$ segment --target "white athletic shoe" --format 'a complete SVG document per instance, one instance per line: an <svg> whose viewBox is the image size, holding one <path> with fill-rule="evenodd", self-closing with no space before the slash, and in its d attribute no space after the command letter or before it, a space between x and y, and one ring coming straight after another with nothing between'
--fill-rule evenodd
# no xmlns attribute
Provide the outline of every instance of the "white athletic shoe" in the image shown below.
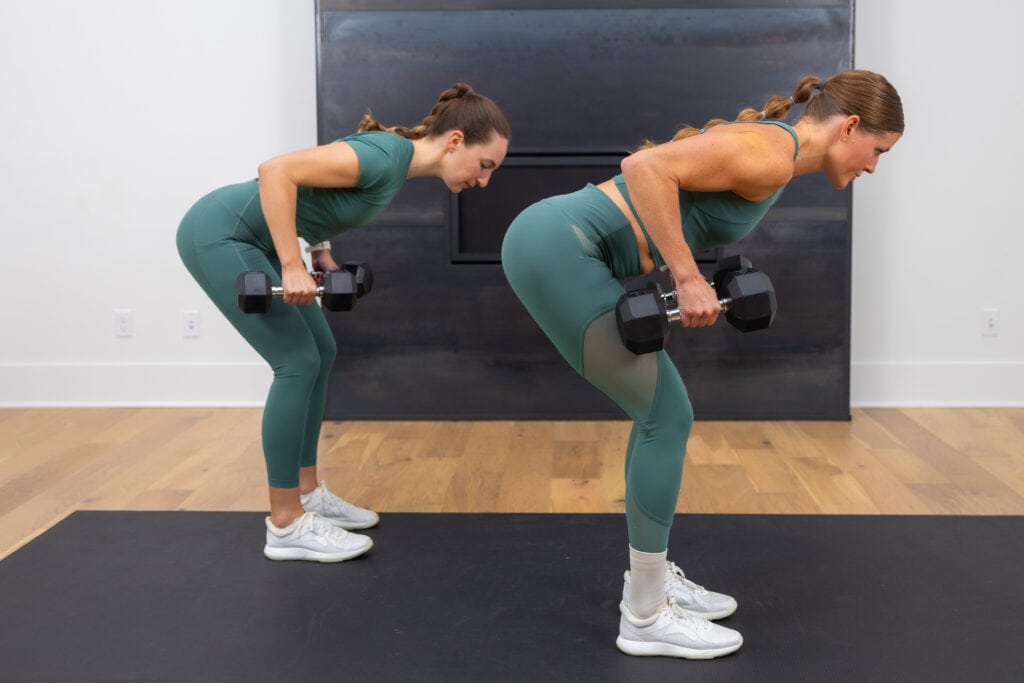
<svg viewBox="0 0 1024 683"><path fill-rule="evenodd" d="M666 567L665 582L665 588L668 596L675 599L677 605L706 619L713 620L721 619L734 613L738 607L737 602L733 597L708 590L687 578L681 569L672 562L668 562ZM630 582L630 573L627 569L624 576L623 600L628 600L628 593Z"/></svg>
<svg viewBox="0 0 1024 683"><path fill-rule="evenodd" d="M741 633L711 622L680 607L672 597L665 604L651 617L641 619L633 615L624 602L620 603L620 633L615 644L622 652L637 656L667 656L691 659L709 659L729 654L739 649L743 642Z"/></svg>
<svg viewBox="0 0 1024 683"><path fill-rule="evenodd" d="M305 511L317 513L333 524L344 529L365 529L375 526L379 521L379 516L371 510L360 508L345 501L328 490L325 481L321 481L320 485L311 492L300 496L300 501Z"/></svg>
<svg viewBox="0 0 1024 683"><path fill-rule="evenodd" d="M373 544L370 538L360 534L352 533L333 524L318 514L307 512L287 527L280 529L273 525L269 517L266 518L266 543L264 551L265 557L274 560L306 560L324 562L338 562L356 557L370 550Z"/></svg>

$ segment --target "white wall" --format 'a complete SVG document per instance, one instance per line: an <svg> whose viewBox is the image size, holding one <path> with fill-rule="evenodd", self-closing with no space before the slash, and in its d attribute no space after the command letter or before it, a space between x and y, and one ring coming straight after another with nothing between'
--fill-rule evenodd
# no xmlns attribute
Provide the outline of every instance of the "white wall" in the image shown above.
<svg viewBox="0 0 1024 683"><path fill-rule="evenodd" d="M858 179L854 191L853 237L852 402L856 405L1024 405L1024 271L1019 266L1024 249L1020 203L1024 193L1024 139L1015 132L1024 97L1018 68L1024 57L1019 27L1024 18L1024 5L996 0L978 0L968 4L946 0L861 0L857 3L855 65L884 73L900 89L908 128L902 141L881 162L875 176ZM996 338L980 335L982 308L999 307L1001 332Z"/></svg>
<svg viewBox="0 0 1024 683"><path fill-rule="evenodd" d="M271 155L316 144L314 0L178 0L170 4L129 0L5 0L0 9L0 95L3 105L0 223L5 247L0 253L0 271L14 292L5 296L0 361L0 404L261 404L270 380L270 370L222 318L182 266L175 248L175 232L181 216L198 197L217 186L254 177L258 163ZM114 338L113 311L125 308L133 311L134 337ZM185 309L200 310L201 337L189 340L182 337L182 314Z"/></svg>
<svg viewBox="0 0 1024 683"><path fill-rule="evenodd" d="M0 229L5 237L0 262L6 289L0 333L0 405L261 405L271 377L268 369L218 314L181 266L173 243L179 217L198 196L219 185L252 177L261 159L316 143L314 0L179 0L174 3L143 3L131 0L6 0L0 7ZM854 405L1024 404L1024 277L1015 265L1024 246L1015 199L1024 143L1012 131L1023 96L1014 73L1023 56L1016 30L1024 9L1002 0L977 0L966 13L962 2L860 0L856 17L856 65L886 73L903 95L908 125L906 138L882 161L878 174L858 180L854 193L853 380ZM979 335L981 308L1000 306L1002 330L997 338ZM114 338L113 310L133 311L134 337ZM200 338L182 338L182 311L200 310Z"/></svg>

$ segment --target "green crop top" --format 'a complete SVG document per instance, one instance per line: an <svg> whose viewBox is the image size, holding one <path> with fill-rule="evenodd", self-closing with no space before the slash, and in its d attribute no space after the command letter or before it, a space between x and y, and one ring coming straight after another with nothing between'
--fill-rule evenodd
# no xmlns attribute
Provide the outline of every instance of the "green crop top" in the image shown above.
<svg viewBox="0 0 1024 683"><path fill-rule="evenodd" d="M780 189L767 198L759 201L749 201L730 191L712 192L679 191L683 236L692 252L701 251L738 241L751 232L781 195L784 188ZM656 267L660 268L666 264L639 218L630 198L624 177L620 174L614 180L641 227L651 251ZM799 140L794 129L782 121L767 120L753 123L776 125L788 131L796 141L795 160L799 149Z"/></svg>
<svg viewBox="0 0 1024 683"><path fill-rule="evenodd" d="M384 132L365 132L350 135L340 139L352 147L359 161L359 177L354 188L321 188L299 187L297 195L296 226L298 234L310 244L322 242L337 234L369 222L386 207L406 181L414 149L411 141L398 135ZM239 216L265 248L272 249L272 242L260 202L258 179L216 189L212 194L214 198Z"/></svg>
<svg viewBox="0 0 1024 683"><path fill-rule="evenodd" d="M362 132L340 138L354 149L361 168L355 188L317 188L299 187L296 218L299 234L310 243L323 241L338 233L367 223L379 214L390 202L406 181L413 154L413 145L410 140L395 134L383 132Z"/></svg>

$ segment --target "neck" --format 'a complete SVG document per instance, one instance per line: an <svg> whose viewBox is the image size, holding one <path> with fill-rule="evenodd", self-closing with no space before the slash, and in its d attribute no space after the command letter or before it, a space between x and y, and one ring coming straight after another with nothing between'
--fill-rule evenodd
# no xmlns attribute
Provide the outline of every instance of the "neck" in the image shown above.
<svg viewBox="0 0 1024 683"><path fill-rule="evenodd" d="M827 131L825 126L816 122L806 121L798 121L794 126L800 141L800 149L794 167L794 176L799 176L824 170L830 139L830 131Z"/></svg>
<svg viewBox="0 0 1024 683"><path fill-rule="evenodd" d="M412 140L414 151L407 178L439 176L441 161L445 153L445 145L444 138L439 136L435 138L423 138Z"/></svg>

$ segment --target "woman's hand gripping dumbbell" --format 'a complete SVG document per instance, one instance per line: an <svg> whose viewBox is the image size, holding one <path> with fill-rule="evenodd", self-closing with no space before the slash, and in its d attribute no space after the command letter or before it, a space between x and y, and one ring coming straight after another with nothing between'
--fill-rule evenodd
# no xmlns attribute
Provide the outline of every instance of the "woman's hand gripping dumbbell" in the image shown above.
<svg viewBox="0 0 1024 683"><path fill-rule="evenodd" d="M768 328L773 322L777 308L774 289L768 275L754 269L749 260L739 255L723 260L713 278L713 285L728 322L742 332ZM620 335L625 346L635 354L649 353L663 349L668 339L671 323L681 322L682 316L676 291L665 292L659 283L648 281L645 285L628 289L621 297L616 308L616 318Z"/></svg>
<svg viewBox="0 0 1024 683"><path fill-rule="evenodd" d="M373 275L368 264L361 262L344 262L340 270L310 273L319 284L317 293L324 308L331 311L348 311L354 307L356 299L368 294L372 287ZM273 286L268 275L259 271L248 271L240 274L236 282L236 290L239 308L246 313L267 313L270 309L273 296L283 296L283 287Z"/></svg>

